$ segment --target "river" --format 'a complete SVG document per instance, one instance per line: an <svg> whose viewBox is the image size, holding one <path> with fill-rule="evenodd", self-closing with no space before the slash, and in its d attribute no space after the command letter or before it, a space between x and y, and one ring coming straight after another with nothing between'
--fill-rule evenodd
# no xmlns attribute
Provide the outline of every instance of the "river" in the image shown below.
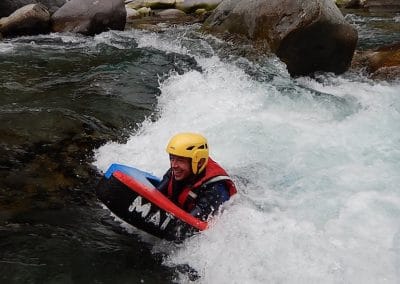
<svg viewBox="0 0 400 284"><path fill-rule="evenodd" d="M290 78L283 64L274 55L252 60L242 56L248 47L237 47L200 32L197 25L169 28L159 33L138 30L110 31L90 38L73 34L56 34L0 40L0 279L2 283L339 283L400 283L400 83L373 81L360 72L348 72L339 76L325 73L310 77ZM233 176L239 191L212 228L178 245L155 239L117 220L96 199L94 189L102 173L113 162L131 165L161 176L168 167L168 158L164 148L170 136L179 131L199 131L208 138L212 156ZM391 14L360 14L350 10L346 17L359 31L359 50L400 41L400 16Z"/></svg>

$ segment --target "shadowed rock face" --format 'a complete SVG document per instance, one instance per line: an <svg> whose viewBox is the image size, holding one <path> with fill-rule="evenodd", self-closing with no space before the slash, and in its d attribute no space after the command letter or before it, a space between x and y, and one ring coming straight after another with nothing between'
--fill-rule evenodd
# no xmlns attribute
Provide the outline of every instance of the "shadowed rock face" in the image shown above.
<svg viewBox="0 0 400 284"><path fill-rule="evenodd" d="M282 61L286 63L289 72L292 76L309 74L318 71L326 71L340 73L346 71L350 64L358 38L356 30L345 21L340 11L332 0L311 0L307 1L293 0L255 0L251 1L239 0L224 0L216 9L207 20L205 24L206 29L217 34L230 33L245 37L253 42L260 50L273 52L279 56Z"/></svg>
<svg viewBox="0 0 400 284"><path fill-rule="evenodd" d="M111 29L114 30L123 30L126 22L126 10L123 0L71 0L53 14L52 19L52 30L55 32L70 32L81 33L87 35L94 35Z"/></svg>
<svg viewBox="0 0 400 284"><path fill-rule="evenodd" d="M356 32L350 27L333 25L330 23L318 23L302 29L296 30L283 39L276 53L281 60L286 63L289 73L295 75L306 75L318 71L333 72L337 74L343 73L349 68L353 55L357 40Z"/></svg>
<svg viewBox="0 0 400 284"><path fill-rule="evenodd" d="M50 15L46 7L40 4L29 4L19 9L7 17L0 18L0 33L4 36L8 36L31 35L43 33L46 33L50 31L50 27L49 23L50 19Z"/></svg>
<svg viewBox="0 0 400 284"><path fill-rule="evenodd" d="M39 3L42 4L47 7L47 9L51 12L49 13L53 13L59 8L65 4L66 0L0 0L0 18L2 17L6 17L10 15L15 11L20 8L29 4L35 4Z"/></svg>
<svg viewBox="0 0 400 284"><path fill-rule="evenodd" d="M10 15L15 11L20 8L26 5L36 3L36 1L32 0L1 0L0 3L0 18L2 17L6 17Z"/></svg>

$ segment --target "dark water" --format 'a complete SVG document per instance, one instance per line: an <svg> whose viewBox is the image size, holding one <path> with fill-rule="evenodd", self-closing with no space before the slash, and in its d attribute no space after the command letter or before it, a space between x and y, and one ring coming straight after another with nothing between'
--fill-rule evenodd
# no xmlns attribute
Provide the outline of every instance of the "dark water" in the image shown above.
<svg viewBox="0 0 400 284"><path fill-rule="evenodd" d="M55 35L19 38L0 42L0 261L0 282L6 283L172 283L181 269L163 266L163 256L152 252L152 244L142 241L140 237L124 232L95 199L94 189L100 174L92 167L93 150L111 140L124 141L145 118L157 119L157 101L159 81L167 77L170 72L182 73L198 67L193 57L142 47L127 33L109 32L94 38L71 35ZM400 40L400 33L393 35L393 30L398 29L394 15L348 14L347 19L358 27L360 35L359 48L368 48ZM196 47L196 38L192 38L194 48L202 49L200 45ZM270 74L250 74L257 78Z"/></svg>
<svg viewBox="0 0 400 284"><path fill-rule="evenodd" d="M22 214L15 215L2 225L0 233L1 239L1 283L139 283L143 281L147 283L160 283L169 282L173 277L172 272L161 266L161 259L151 253L148 245L139 241L133 236L116 231L105 223L98 222L103 218L104 211L95 207L77 206L65 201L64 208L52 209L28 210Z"/></svg>
<svg viewBox="0 0 400 284"><path fill-rule="evenodd" d="M0 158L0 278L2 283L117 283L138 283L141 279L148 283L167 282L174 278L173 271L160 265L162 260L150 252L151 246L132 236L116 230L109 217L97 202L93 191L100 174L91 166L92 150L107 141L116 140L123 141L145 117L152 117L158 93L158 81L170 72L182 72L196 66L193 58L138 48L133 40L110 34L111 42L105 44L97 42L90 38L72 36L65 38L56 35L13 39L2 43L3 52L0 52Z"/></svg>

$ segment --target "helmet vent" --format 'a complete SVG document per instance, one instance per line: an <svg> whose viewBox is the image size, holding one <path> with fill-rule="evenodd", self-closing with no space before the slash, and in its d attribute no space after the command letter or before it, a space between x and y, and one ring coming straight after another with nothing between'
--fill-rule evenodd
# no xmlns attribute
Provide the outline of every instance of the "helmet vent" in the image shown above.
<svg viewBox="0 0 400 284"><path fill-rule="evenodd" d="M191 150L196 146L190 146L185 149L187 150Z"/></svg>

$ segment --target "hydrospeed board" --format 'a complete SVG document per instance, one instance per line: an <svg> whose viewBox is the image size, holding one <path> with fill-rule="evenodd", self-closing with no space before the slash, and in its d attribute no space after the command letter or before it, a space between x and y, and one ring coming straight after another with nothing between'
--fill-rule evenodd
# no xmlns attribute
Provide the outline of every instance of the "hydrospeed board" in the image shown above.
<svg viewBox="0 0 400 284"><path fill-rule="evenodd" d="M112 164L98 184L96 188L96 193L99 199L117 216L126 222L146 232L163 239L172 240L181 240L197 231L205 230L207 227L207 222L199 220L177 206L159 191L156 187L160 181L160 179L148 173L132 167L118 164Z"/></svg>

